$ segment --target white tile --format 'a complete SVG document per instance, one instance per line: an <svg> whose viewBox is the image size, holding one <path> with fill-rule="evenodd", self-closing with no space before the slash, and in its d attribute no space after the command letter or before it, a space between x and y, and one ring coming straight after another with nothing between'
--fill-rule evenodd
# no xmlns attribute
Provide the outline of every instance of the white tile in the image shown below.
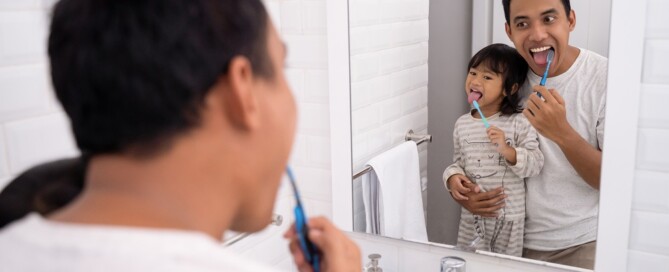
<svg viewBox="0 0 669 272"><path fill-rule="evenodd" d="M9 121L45 113L49 111L51 104L51 94L48 93L49 89L48 78L45 65L40 64L38 65L24 65L18 66L0 67L0 122Z"/></svg>
<svg viewBox="0 0 669 272"><path fill-rule="evenodd" d="M371 105L354 111L353 110L351 119L352 125L352 129L354 134L358 134L378 126L380 121L380 110L379 105Z"/></svg>
<svg viewBox="0 0 669 272"><path fill-rule="evenodd" d="M372 98L371 96L375 86L375 83L373 79L369 80L361 81L351 83L351 106L354 111L362 107L366 106L370 103Z"/></svg>
<svg viewBox="0 0 669 272"><path fill-rule="evenodd" d="M326 5L325 1L307 1L303 3L304 7L303 9L305 13L303 19L303 29L304 33L311 34L326 34L327 22Z"/></svg>
<svg viewBox="0 0 669 272"><path fill-rule="evenodd" d="M38 10L4 11L0 11L0 65L8 65L17 64L34 63L46 60L46 33L47 25L44 14L45 10Z"/></svg>
<svg viewBox="0 0 669 272"><path fill-rule="evenodd" d="M669 213L669 198L666 197L669 195L669 173L665 173L648 171L637 171L635 176L633 204L634 210L657 212Z"/></svg>
<svg viewBox="0 0 669 272"><path fill-rule="evenodd" d="M264 1L265 6L274 26L279 32L280 33L282 33L281 22L281 10L280 3L276 1Z"/></svg>
<svg viewBox="0 0 669 272"><path fill-rule="evenodd" d="M305 198L307 207L306 207L309 218L318 217L324 217L332 221L332 206L331 201L323 201L316 199Z"/></svg>
<svg viewBox="0 0 669 272"><path fill-rule="evenodd" d="M391 49L382 51L378 53L379 63L379 70L381 74L385 74L398 71L402 69L403 65L403 61L406 56L401 47Z"/></svg>
<svg viewBox="0 0 669 272"><path fill-rule="evenodd" d="M662 101L669 101L669 85L651 84L644 84L642 88L639 111L639 126L646 128L665 128L669 129L669 116L661 112L665 105Z"/></svg>
<svg viewBox="0 0 669 272"><path fill-rule="evenodd" d="M376 76L379 74L380 64L379 55L375 53L368 53L368 54L353 56L351 58L351 81L355 82L371 78Z"/></svg>
<svg viewBox="0 0 669 272"><path fill-rule="evenodd" d="M321 103L326 105L329 101L328 73L327 69L310 69L305 72L305 102L316 103Z"/></svg>
<svg viewBox="0 0 669 272"><path fill-rule="evenodd" d="M402 113L402 105L407 97L403 96L397 96L384 101L381 104L381 118L382 116L381 123L386 124L401 117Z"/></svg>
<svg viewBox="0 0 669 272"><path fill-rule="evenodd" d="M327 42L326 35L283 35L284 39L288 46L288 51L287 66L293 68L314 68L327 69Z"/></svg>
<svg viewBox="0 0 669 272"><path fill-rule="evenodd" d="M652 83L669 84L669 69L666 69L666 63L669 63L669 39L665 40L647 40L646 43L643 72L643 83Z"/></svg>
<svg viewBox="0 0 669 272"><path fill-rule="evenodd" d="M6 147L6 143L7 143L4 138L4 130L2 126L0 126L0 178L4 178L9 176L10 174L9 170L8 155Z"/></svg>
<svg viewBox="0 0 669 272"><path fill-rule="evenodd" d="M355 27L359 26L372 25L378 23L380 14L379 2L377 0L373 1L349 1L349 15L350 27Z"/></svg>
<svg viewBox="0 0 669 272"><path fill-rule="evenodd" d="M37 9L41 7L41 3L40 0L0 0L0 10L13 11L13 10L26 9Z"/></svg>
<svg viewBox="0 0 669 272"><path fill-rule="evenodd" d="M630 249L669 256L669 244L666 243L669 241L669 232L666 231L669 229L669 214L647 212L633 211L630 224Z"/></svg>
<svg viewBox="0 0 669 272"><path fill-rule="evenodd" d="M330 141L328 136L323 137L321 136L307 136L307 157L309 165L312 165L316 167L320 167L323 169L329 169L331 163L330 148Z"/></svg>
<svg viewBox="0 0 669 272"><path fill-rule="evenodd" d="M369 150L371 155L374 156L386 151L392 147L390 140L390 126L384 126L379 128L372 131L369 135Z"/></svg>
<svg viewBox="0 0 669 272"><path fill-rule="evenodd" d="M416 89L405 94L401 95L402 105L401 110L402 114L407 114L418 110L423 107L427 104L426 97L423 97L423 93L422 89Z"/></svg>
<svg viewBox="0 0 669 272"><path fill-rule="evenodd" d="M383 23L398 22L402 22L405 15L405 10L404 10L401 2L397 1L386 1L378 7L381 9L380 22Z"/></svg>
<svg viewBox="0 0 669 272"><path fill-rule="evenodd" d="M43 9L44 7L49 13L50 14L54 6L59 0L42 0ZM10 1L16 1L14 0L7 0Z"/></svg>
<svg viewBox="0 0 669 272"><path fill-rule="evenodd" d="M647 6L647 20L646 25L647 29L646 36L648 38L669 38L669 16L666 15L666 11L669 10L669 1L663 0L649 0Z"/></svg>
<svg viewBox="0 0 669 272"><path fill-rule="evenodd" d="M629 250L628 256L627 271L633 271L656 272L665 272L668 264L669 264L669 256L663 255L653 254L635 250Z"/></svg>
<svg viewBox="0 0 669 272"><path fill-rule="evenodd" d="M10 170L12 174L17 174L36 164L51 160L67 157L75 156L79 154L77 149L70 129L69 122L63 114L52 114L46 116L8 123L5 126L10 164Z"/></svg>
<svg viewBox="0 0 669 272"><path fill-rule="evenodd" d="M300 105L299 116L298 131L302 134L307 135L324 136L329 135L329 109L327 105L321 104L303 103Z"/></svg>
<svg viewBox="0 0 669 272"><path fill-rule="evenodd" d="M287 34L298 34L302 32L302 26L303 7L300 1L283 1L281 4L281 27L282 33Z"/></svg>
<svg viewBox="0 0 669 272"><path fill-rule="evenodd" d="M330 202L331 200L331 172L330 170L308 167L295 166L294 169L301 196Z"/></svg>
<svg viewBox="0 0 669 272"><path fill-rule="evenodd" d="M307 137L306 135L299 134L299 131L295 138L292 151L291 154L290 160L291 164L301 164L307 161L306 136Z"/></svg>
<svg viewBox="0 0 669 272"><path fill-rule="evenodd" d="M638 141L637 156L637 169L650 170L665 172L669 169L669 157L666 155L669 154L669 145L666 144L666 139L669 139L669 130L661 129L640 129L638 133L639 137Z"/></svg>
<svg viewBox="0 0 669 272"><path fill-rule="evenodd" d="M290 86L298 101L304 101L305 95L305 71L302 69L289 68L285 70L286 79Z"/></svg>
<svg viewBox="0 0 669 272"><path fill-rule="evenodd" d="M427 43L420 43L411 45L402 48L402 67L412 67L426 64L428 60L428 47Z"/></svg>

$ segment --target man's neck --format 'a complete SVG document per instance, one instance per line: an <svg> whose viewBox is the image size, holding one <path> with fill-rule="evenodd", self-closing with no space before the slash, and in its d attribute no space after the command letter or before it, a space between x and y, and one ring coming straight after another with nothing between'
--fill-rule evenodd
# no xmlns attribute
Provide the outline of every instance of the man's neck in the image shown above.
<svg viewBox="0 0 669 272"><path fill-rule="evenodd" d="M104 155L92 157L88 167L85 188L81 195L70 205L53 215L50 219L58 221L89 224L189 230L203 232L216 239L222 239L223 232L229 228L239 204L238 200L232 186L226 186L227 182L226 177L218 176L209 169L216 158L207 155L213 151L192 150L199 147L179 145L173 148L165 154L153 159L139 159L121 155ZM219 162L218 166L222 168L229 164ZM224 169L215 173L227 173Z"/></svg>

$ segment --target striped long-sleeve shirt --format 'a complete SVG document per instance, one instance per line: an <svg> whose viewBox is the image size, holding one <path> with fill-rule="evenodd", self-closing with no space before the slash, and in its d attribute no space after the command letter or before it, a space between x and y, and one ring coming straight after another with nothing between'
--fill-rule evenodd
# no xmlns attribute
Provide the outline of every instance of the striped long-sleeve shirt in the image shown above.
<svg viewBox="0 0 669 272"><path fill-rule="evenodd" d="M454 163L447 168L444 173L444 183L451 176L457 174L465 175L473 182L478 183L485 192L503 185L507 196L504 211L505 216L504 223L492 249L490 244L497 221L495 218L485 218L477 220L481 230L485 230L483 241L477 245L477 249L502 253L517 256L522 255L525 212L525 187L524 178L535 176L541 171L544 163L544 158L539 148L538 135L536 131L522 114L502 115L498 113L487 118L488 122L504 131L506 143L516 149L516 165L508 165L507 161L497 150L493 143L489 139L485 127L480 119L474 118L471 113L461 116L456 122L453 135L454 139ZM477 236L474 217L470 212L462 207L458 238L458 245L469 245Z"/></svg>

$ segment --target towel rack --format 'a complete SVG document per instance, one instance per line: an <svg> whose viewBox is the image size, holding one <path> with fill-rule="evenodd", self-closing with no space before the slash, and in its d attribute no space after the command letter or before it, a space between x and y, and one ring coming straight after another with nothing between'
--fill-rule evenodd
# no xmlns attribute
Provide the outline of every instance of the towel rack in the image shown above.
<svg viewBox="0 0 669 272"><path fill-rule="evenodd" d="M432 141L432 136L429 134L422 135L418 134L415 134L411 129L406 133L405 137L405 141L415 141L417 146L425 142L429 142L428 143ZM354 180L358 178L372 170L371 166L368 165L364 167L364 168L353 175L352 178Z"/></svg>
<svg viewBox="0 0 669 272"><path fill-rule="evenodd" d="M224 241L223 245L226 247L234 244L251 235L253 233L240 233L229 239ZM272 217L271 225L279 226L281 225L283 221L283 217L282 216L278 214L274 214Z"/></svg>

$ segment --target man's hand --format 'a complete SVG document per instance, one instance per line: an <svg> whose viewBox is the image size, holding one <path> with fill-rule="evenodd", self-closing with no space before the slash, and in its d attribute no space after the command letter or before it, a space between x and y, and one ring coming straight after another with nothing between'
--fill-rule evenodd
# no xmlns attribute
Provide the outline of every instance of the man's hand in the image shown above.
<svg viewBox="0 0 669 272"><path fill-rule="evenodd" d="M538 85L533 87L533 90L541 94L544 99L535 94L531 94L528 99L526 106L526 108L523 113L535 129L543 136L557 143L559 143L560 138L565 135L571 130L573 130L567 121L565 104L563 99L555 89L548 90L543 86Z"/></svg>
<svg viewBox="0 0 669 272"><path fill-rule="evenodd" d="M462 200L454 199L457 202L474 215L479 215L485 217L489 217L496 218L499 210L506 205L504 200L508 197L503 192L503 187L499 187L487 192L477 192L473 191L473 186L479 186L472 183L471 185L467 185L471 191L465 195L469 198L466 200Z"/></svg>
<svg viewBox="0 0 669 272"><path fill-rule="evenodd" d="M309 231L308 236L310 241L319 248L322 254L321 265L320 271L326 272L330 271L359 272L362 266L360 252L357 245L327 219L323 217L316 217L309 220L307 224ZM299 271L313 271L312 267L306 260L299 244L294 224L283 236L290 240L289 247L295 263Z"/></svg>

